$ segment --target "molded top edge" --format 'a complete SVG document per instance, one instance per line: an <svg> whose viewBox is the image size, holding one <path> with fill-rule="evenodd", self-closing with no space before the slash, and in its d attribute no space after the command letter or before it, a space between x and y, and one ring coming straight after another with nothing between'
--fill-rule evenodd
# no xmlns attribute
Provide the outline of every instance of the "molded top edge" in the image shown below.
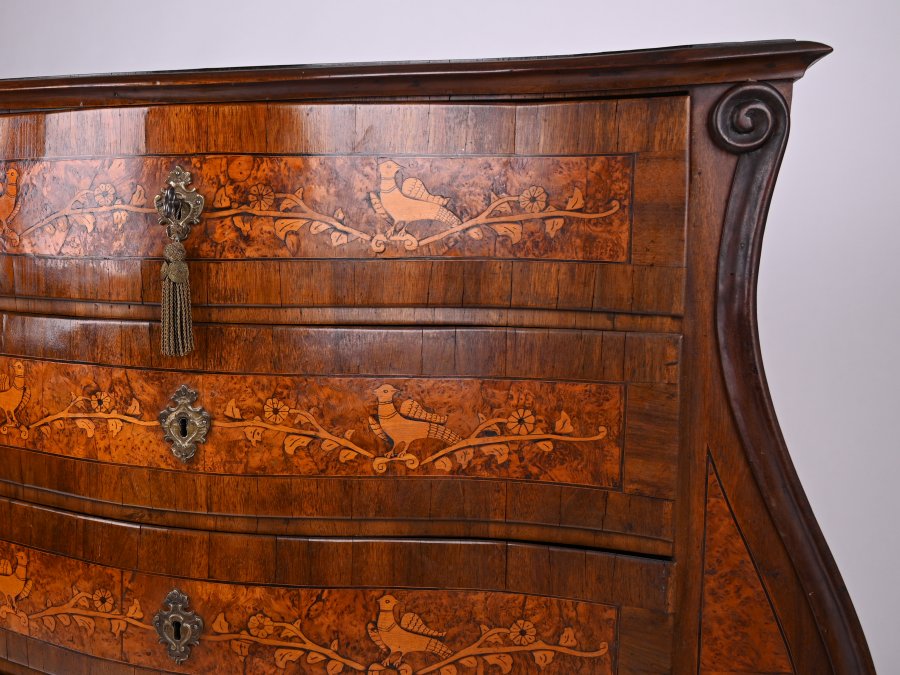
<svg viewBox="0 0 900 675"><path fill-rule="evenodd" d="M0 112L108 106L253 101L287 101L374 98L476 98L491 99L614 94L627 91L670 92L698 85L755 80L796 80L809 66L833 50L825 44L804 41L775 40L766 41L697 45L579 55L457 61L433 61L279 66L108 74L0 80Z"/></svg>

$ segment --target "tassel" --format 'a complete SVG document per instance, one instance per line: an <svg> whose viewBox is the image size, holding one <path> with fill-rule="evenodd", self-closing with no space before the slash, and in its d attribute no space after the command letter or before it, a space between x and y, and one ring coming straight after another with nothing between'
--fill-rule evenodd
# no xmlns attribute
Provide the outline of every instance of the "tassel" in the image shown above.
<svg viewBox="0 0 900 675"><path fill-rule="evenodd" d="M161 348L162 354L169 356L184 356L194 350L188 265L185 261L186 250L180 241L174 240L165 247L164 254L165 260L161 271L162 285Z"/></svg>

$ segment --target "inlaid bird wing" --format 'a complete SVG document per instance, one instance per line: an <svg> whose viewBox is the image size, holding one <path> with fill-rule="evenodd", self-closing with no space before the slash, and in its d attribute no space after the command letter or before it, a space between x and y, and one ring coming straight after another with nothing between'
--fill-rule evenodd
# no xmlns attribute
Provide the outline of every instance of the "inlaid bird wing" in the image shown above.
<svg viewBox="0 0 900 675"><path fill-rule="evenodd" d="M8 576L13 573L13 569L11 564L9 560L4 559L0 561L0 576Z"/></svg>
<svg viewBox="0 0 900 675"><path fill-rule="evenodd" d="M377 194L370 192L368 195L370 203L373 209L379 217L383 218L386 220L391 221L392 219L386 210Z"/></svg>
<svg viewBox="0 0 900 675"><path fill-rule="evenodd" d="M428 637L444 637L446 633L433 630L429 628L417 614L410 612L404 614L400 621L400 626L409 632Z"/></svg>
<svg viewBox="0 0 900 675"><path fill-rule="evenodd" d="M419 403L412 399L408 399L402 403L399 409L401 415L407 418L439 424L443 424L447 422L447 416L429 412L422 407Z"/></svg>
<svg viewBox="0 0 900 675"><path fill-rule="evenodd" d="M377 628L374 623L367 623L367 631L369 636L376 645L383 651L389 651L387 646L382 639Z"/></svg>
<svg viewBox="0 0 900 675"><path fill-rule="evenodd" d="M387 442L390 442L390 437L386 433L378 422L374 418L370 416L368 420L370 428L378 437Z"/></svg>
<svg viewBox="0 0 900 675"><path fill-rule="evenodd" d="M29 578L24 585L23 589L20 592L16 597L16 601L22 600L26 598L30 593L33 587L33 581Z"/></svg>
<svg viewBox="0 0 900 675"><path fill-rule="evenodd" d="M421 201L431 202L445 207L449 202L449 198L438 195L431 194L420 179L413 177L404 179L401 188L401 192L408 197Z"/></svg>

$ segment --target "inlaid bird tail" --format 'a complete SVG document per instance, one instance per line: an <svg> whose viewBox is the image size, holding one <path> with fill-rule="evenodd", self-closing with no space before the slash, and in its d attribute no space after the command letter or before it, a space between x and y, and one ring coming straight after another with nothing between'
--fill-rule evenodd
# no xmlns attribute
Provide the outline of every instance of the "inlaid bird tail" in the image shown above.
<svg viewBox="0 0 900 675"><path fill-rule="evenodd" d="M454 652L451 649L441 642L435 639L430 639L426 645L425 650L438 656L443 659L452 656Z"/></svg>
<svg viewBox="0 0 900 675"><path fill-rule="evenodd" d="M416 634L429 637L444 637L447 633L434 630L428 627L418 615L409 611L401 617L400 626L405 629Z"/></svg>
<svg viewBox="0 0 900 675"><path fill-rule="evenodd" d="M440 207L437 212L436 220L447 224L451 226L455 226L461 224L461 219L446 208Z"/></svg>
<svg viewBox="0 0 900 675"><path fill-rule="evenodd" d="M446 427L442 425L431 423L429 426L427 434L428 438L434 438L439 439L450 445L455 444L462 440L461 437Z"/></svg>

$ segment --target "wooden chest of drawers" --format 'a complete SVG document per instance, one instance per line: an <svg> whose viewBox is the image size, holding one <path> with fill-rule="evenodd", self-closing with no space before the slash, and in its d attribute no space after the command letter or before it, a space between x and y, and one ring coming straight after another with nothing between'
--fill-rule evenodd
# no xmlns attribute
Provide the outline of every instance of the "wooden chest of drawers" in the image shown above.
<svg viewBox="0 0 900 675"><path fill-rule="evenodd" d="M871 672L871 662L855 615L790 465L766 391L756 340L754 288L764 217L787 135L790 83L829 48L811 43L775 42L504 62L352 66L118 76L2 83L0 231L0 374L0 662L12 672L472 673ZM186 356L162 356L160 324L163 190L178 165L206 204L186 241L195 346ZM177 444L203 425L197 407L211 420L204 442Z"/></svg>

